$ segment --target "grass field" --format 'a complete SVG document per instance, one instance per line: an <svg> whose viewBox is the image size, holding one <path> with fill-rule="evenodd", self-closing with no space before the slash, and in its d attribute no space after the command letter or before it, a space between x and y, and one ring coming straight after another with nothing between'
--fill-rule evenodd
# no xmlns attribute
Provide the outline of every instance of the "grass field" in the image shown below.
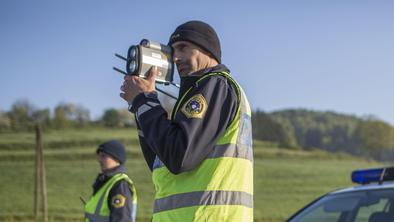
<svg viewBox="0 0 394 222"><path fill-rule="evenodd" d="M129 159L126 165L130 176L136 184L138 195L138 221L149 221L151 216L154 190L148 168L144 161L138 146L137 136L135 129L85 129L83 130L75 130L53 131L43 133L45 162L46 166L49 211L50 221L82 221L83 215L83 206L79 198L81 196L87 199L91 193L91 185L97 174L99 169L94 152L98 144L109 139L118 139L126 144ZM345 186L350 186L350 172L357 168L382 166L382 163L355 158L344 154L331 154L320 151L312 151L288 150L279 148L274 144L259 141L255 141L254 148L255 161L254 172L254 185L255 189L254 202L255 221L263 222L273 222L282 221L308 202L329 191ZM0 221L33 221L34 185L34 145L35 137L34 133L2 133L0 139Z"/></svg>

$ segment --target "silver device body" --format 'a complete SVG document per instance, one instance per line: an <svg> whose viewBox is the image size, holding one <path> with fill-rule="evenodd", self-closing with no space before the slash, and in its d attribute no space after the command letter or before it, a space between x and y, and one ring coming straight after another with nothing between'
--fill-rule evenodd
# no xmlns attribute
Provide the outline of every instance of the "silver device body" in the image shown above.
<svg viewBox="0 0 394 222"><path fill-rule="evenodd" d="M137 75L141 77L147 78L150 70L152 66L156 66L158 71L156 79L156 82L161 83L167 84L173 81L174 68L174 64L172 60L172 48L169 46L145 39L143 39L139 45L134 45L130 47L128 51L127 58L126 70L128 75Z"/></svg>

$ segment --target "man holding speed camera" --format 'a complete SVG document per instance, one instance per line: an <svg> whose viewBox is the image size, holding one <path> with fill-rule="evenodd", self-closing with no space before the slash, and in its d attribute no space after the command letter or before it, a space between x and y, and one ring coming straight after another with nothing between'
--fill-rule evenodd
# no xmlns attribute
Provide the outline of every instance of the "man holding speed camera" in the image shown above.
<svg viewBox="0 0 394 222"><path fill-rule="evenodd" d="M200 21L189 21L177 27L170 37L168 44L173 50L172 59L176 65L181 79L179 95L170 119L160 103L155 90L155 79L157 75L157 67L152 67L147 79L134 75L126 75L121 90L124 92L119 95L130 104L130 111L135 114L141 147L147 163L152 171L152 177L156 190L153 214L153 221L253 221L253 161L251 119L251 111L246 96L236 81L231 77L229 69L221 63L221 49L219 39L214 29L209 25Z"/></svg>

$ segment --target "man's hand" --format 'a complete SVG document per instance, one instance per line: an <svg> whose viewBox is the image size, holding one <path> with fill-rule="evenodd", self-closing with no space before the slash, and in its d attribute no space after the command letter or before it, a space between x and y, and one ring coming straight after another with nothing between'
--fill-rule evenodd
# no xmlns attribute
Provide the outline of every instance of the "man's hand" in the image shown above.
<svg viewBox="0 0 394 222"><path fill-rule="evenodd" d="M125 93L120 93L120 97L121 97L129 103L127 104L132 104L133 101L136 96L140 93L149 93L155 91L155 81L157 74L157 68L158 67L154 66L149 70L149 75L147 79L138 76L134 76L126 75L124 78L125 82L124 80L123 84L120 89Z"/></svg>

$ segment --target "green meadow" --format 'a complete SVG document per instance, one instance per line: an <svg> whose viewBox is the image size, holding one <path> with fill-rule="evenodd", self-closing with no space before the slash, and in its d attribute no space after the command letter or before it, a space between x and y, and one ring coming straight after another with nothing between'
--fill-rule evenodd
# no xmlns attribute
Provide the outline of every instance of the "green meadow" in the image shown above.
<svg viewBox="0 0 394 222"><path fill-rule="evenodd" d="M44 153L47 183L49 217L50 221L83 221L83 205L79 197L87 199L91 193L91 186L99 170L99 166L96 161L95 150L98 144L110 139L117 139L126 144L128 155L127 169L136 186L138 195L138 221L150 221L152 209L154 191L150 172L143 158L138 145L137 132L133 129L116 129L90 128L90 129L51 131L43 132ZM255 141L254 146L255 163L254 168L254 206L255 221L264 222L272 222L283 221L304 205L327 192L346 186L351 186L350 176L351 170L359 168L381 166L381 163L354 157L341 153L334 154L316 150L311 151L291 150L280 148L276 144L260 141ZM34 133L1 133L0 141L0 221L34 221L34 203L35 137Z"/></svg>

